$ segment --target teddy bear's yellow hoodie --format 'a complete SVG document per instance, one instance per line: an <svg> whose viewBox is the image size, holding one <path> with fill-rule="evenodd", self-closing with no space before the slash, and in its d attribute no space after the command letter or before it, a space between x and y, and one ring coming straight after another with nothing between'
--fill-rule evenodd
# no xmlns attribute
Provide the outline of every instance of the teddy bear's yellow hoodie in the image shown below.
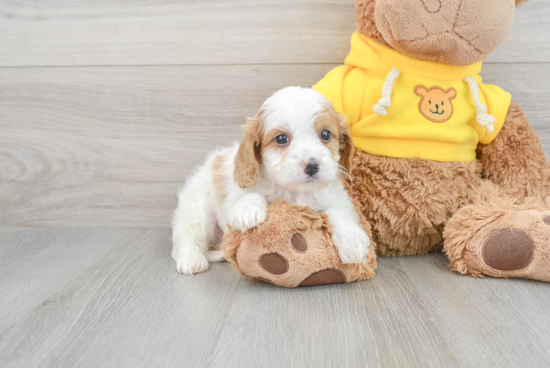
<svg viewBox="0 0 550 368"><path fill-rule="evenodd" d="M351 40L351 51L343 66L337 67L313 87L332 102L336 110L348 116L354 143L357 148L373 155L406 158L418 157L430 160L446 162L453 161L470 161L475 159L478 143L488 144L497 136L505 120L511 101L511 95L496 86L482 84L481 72L482 62L463 67L451 66L435 62L421 61L407 57L356 32Z"/></svg>

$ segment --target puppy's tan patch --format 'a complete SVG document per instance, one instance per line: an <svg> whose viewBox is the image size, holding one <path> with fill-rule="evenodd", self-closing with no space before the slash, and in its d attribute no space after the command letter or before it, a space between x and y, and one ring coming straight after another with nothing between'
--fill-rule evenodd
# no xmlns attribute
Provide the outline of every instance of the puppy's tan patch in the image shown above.
<svg viewBox="0 0 550 368"><path fill-rule="evenodd" d="M212 179L214 184L215 196L216 203L220 206L224 203L227 196L227 178L224 172L225 164L229 158L228 154L224 154L222 155L218 155L215 157L211 167Z"/></svg>
<svg viewBox="0 0 550 368"><path fill-rule="evenodd" d="M331 134L331 138L328 142L324 142L330 150L335 158L336 157L340 156L339 163L346 171L349 175L351 172L351 165L355 150L352 140L350 127L349 126L347 116L339 113L330 105L323 113L319 115L315 123L315 128L321 140L321 134L324 130L328 130Z"/></svg>
<svg viewBox="0 0 550 368"><path fill-rule="evenodd" d="M293 141L292 140L292 135L291 133L281 129L273 129L273 130L266 132L263 138L262 151L261 149L262 154L267 149L283 149L289 146L287 145L280 146L282 145L277 144L276 139L279 135L285 135L289 138L289 142Z"/></svg>
<svg viewBox="0 0 550 368"><path fill-rule="evenodd" d="M293 137L291 133L281 129L273 129L265 134L262 141L263 142L261 152L262 158L268 152L275 152L279 154L279 159L272 169L280 167L284 162L289 152L288 148ZM281 145L278 144L275 139L282 134L286 135L289 139L289 144Z"/></svg>
<svg viewBox="0 0 550 368"><path fill-rule="evenodd" d="M339 157L340 153L339 134L340 136L339 128L332 113L328 110L321 115L320 114L315 123L315 129L318 135L319 139L321 139L321 135L324 130L328 130L331 134L331 138L329 141L325 141L321 140L330 150L334 157Z"/></svg>

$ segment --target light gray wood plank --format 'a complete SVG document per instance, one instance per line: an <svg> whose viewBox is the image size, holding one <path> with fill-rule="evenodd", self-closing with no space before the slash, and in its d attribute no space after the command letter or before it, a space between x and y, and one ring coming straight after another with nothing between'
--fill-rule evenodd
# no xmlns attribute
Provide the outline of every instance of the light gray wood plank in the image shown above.
<svg viewBox="0 0 550 368"><path fill-rule="evenodd" d="M82 257L89 253L87 247L101 247L104 241L113 245L109 251L81 266L81 271L68 278L62 273L58 273L56 285L46 297L6 330L0 332L0 367L133 367L144 366L167 367L195 366L203 354L208 354L205 348L210 340L214 340L224 325L234 293L241 277L226 264L215 267L207 274L185 277L177 273L170 255L170 230L93 229L59 230L42 231L43 243L49 243L50 255L54 255L64 243L76 241ZM41 263L41 256L30 253L31 260L22 263L33 263L38 272L51 273L55 267L68 268L68 255L59 263ZM14 272L10 282L32 283L34 279L25 278L23 272ZM29 230L26 241L29 248L39 237L36 230ZM29 297L27 293L13 303L16 308ZM7 270L8 262L0 263L0 270ZM1 239L0 248L8 246Z"/></svg>
<svg viewBox="0 0 550 368"><path fill-rule="evenodd" d="M3 1L0 5L0 66L125 65L253 64L264 63L342 63L349 50L349 39L355 29L354 0L272 0L260 1L240 0L164 1L160 0L42 1L24 1ZM547 36L550 32L550 3L545 0L534 0L517 10L516 22L508 39L488 60L495 62L550 62L550 47Z"/></svg>
<svg viewBox="0 0 550 368"><path fill-rule="evenodd" d="M203 160L206 154L216 147L227 145L241 138L241 128L246 116L253 116L267 97L277 89L291 85L311 86L337 64L317 65L196 66L178 67L117 67L0 69L0 209L0 226L84 226L169 227L172 210L176 207L176 191L192 168ZM550 93L550 64L487 64L483 73L487 83L494 83L512 92L515 100L521 104L541 138L546 151L550 154L550 131L547 122L550 108L546 101Z"/></svg>
<svg viewBox="0 0 550 368"><path fill-rule="evenodd" d="M2 237L12 236L13 234L25 229L26 228L18 227L0 227L0 239L4 238Z"/></svg>
<svg viewBox="0 0 550 368"><path fill-rule="evenodd" d="M498 279L492 278L476 279L466 276L460 276L448 269L449 262L443 254L401 258L391 261L409 277L418 297L438 328L445 342L455 357L466 367L520 367L546 367L550 358L550 319L548 315L548 306L550 302L549 285L541 282L513 279ZM385 270L388 261L383 260L380 265L381 270Z"/></svg>
<svg viewBox="0 0 550 368"><path fill-rule="evenodd" d="M102 229L60 230L20 228L0 230L0 334L31 310L47 300L49 295L78 275L82 270L90 267L96 263L119 242L132 242L139 238L145 231L138 229Z"/></svg>
<svg viewBox="0 0 550 368"><path fill-rule="evenodd" d="M521 105L530 123L536 131L541 141L547 157L550 158L550 104L548 103L550 94L550 64L544 63L523 64L489 64L485 65L482 74L485 83L497 85L512 94L512 99Z"/></svg>
<svg viewBox="0 0 550 368"><path fill-rule="evenodd" d="M354 0L268 0L264 1L236 0L169 1L127 0L103 1L55 1L46 3L39 1L22 3L13 1L0 4L0 66L100 65L248 64L267 63L308 63L341 62L349 50L349 39L355 27Z"/></svg>
<svg viewBox="0 0 550 368"><path fill-rule="evenodd" d="M518 62L530 63L533 62L550 62L550 25L547 20L550 18L550 3L546 0L530 0L529 3L523 4L516 10L516 15L514 24L507 38L488 58L488 62L499 62L503 63Z"/></svg>
<svg viewBox="0 0 550 368"><path fill-rule="evenodd" d="M287 290L251 281L242 282L229 313L232 318L228 319L209 360L204 361L204 366L223 367L441 367L459 367L458 363L443 339L436 325L424 306L408 276L400 268L395 266L396 259L383 259L375 280L347 285L335 285Z"/></svg>

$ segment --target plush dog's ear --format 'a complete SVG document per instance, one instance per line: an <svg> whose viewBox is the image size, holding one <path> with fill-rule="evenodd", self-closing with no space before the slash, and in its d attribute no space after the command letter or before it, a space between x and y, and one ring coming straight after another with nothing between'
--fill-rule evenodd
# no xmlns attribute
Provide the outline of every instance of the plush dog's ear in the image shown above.
<svg viewBox="0 0 550 368"><path fill-rule="evenodd" d="M335 118L336 118L339 131L340 157L340 161L339 163L346 171L350 176L352 169L352 164L355 152L355 148L352 139L351 130L349 125L347 116L339 113L335 112Z"/></svg>
<svg viewBox="0 0 550 368"><path fill-rule="evenodd" d="M239 148L234 160L234 170L233 175L234 181L240 188L245 189L254 185L259 181L260 177L261 149L261 142L263 131L262 111L260 111L256 117L250 118L245 126L245 137Z"/></svg>

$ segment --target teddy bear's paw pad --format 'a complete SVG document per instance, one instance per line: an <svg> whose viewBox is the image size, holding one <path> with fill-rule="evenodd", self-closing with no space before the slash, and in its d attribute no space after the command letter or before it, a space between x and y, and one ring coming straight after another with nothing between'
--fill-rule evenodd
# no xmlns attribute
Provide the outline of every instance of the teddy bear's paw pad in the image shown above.
<svg viewBox="0 0 550 368"><path fill-rule="evenodd" d="M286 258L281 255L277 253L270 253L266 254L263 254L260 258L259 262L262 268L271 273L277 275L281 275L286 273L289 269L289 264Z"/></svg>
<svg viewBox="0 0 550 368"><path fill-rule="evenodd" d="M303 237L299 234L297 233L292 236L291 241L291 245L294 251L298 252L299 253L306 253L307 249L307 243Z"/></svg>
<svg viewBox="0 0 550 368"><path fill-rule="evenodd" d="M344 272L338 269L334 269L330 268L332 269L327 269L316 272L311 275L301 282L300 286L310 286L330 284L341 283L346 283L346 277Z"/></svg>
<svg viewBox="0 0 550 368"><path fill-rule="evenodd" d="M493 233L487 237L483 245L482 256L486 264L495 269L503 271L511 271L523 269L529 265L533 259L535 251L535 246L532 238L523 231L511 228L507 228ZM543 221L550 225L550 215Z"/></svg>

